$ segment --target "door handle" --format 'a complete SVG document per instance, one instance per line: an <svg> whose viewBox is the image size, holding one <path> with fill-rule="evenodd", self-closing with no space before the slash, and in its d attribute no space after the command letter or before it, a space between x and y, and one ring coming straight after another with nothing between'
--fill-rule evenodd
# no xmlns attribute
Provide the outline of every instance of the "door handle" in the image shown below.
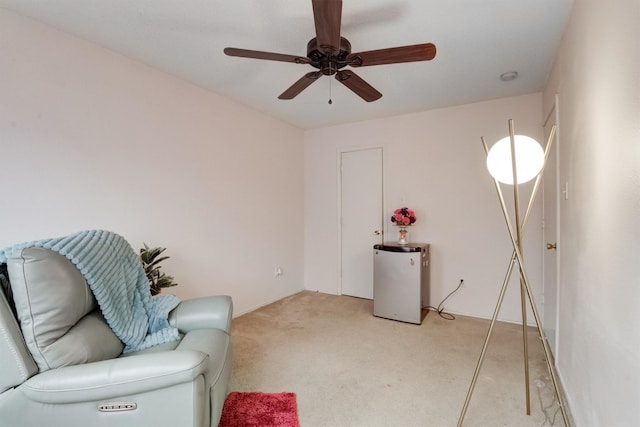
<svg viewBox="0 0 640 427"><path fill-rule="evenodd" d="M557 249L557 244L555 243L547 243L546 246L547 250L556 249Z"/></svg>
<svg viewBox="0 0 640 427"><path fill-rule="evenodd" d="M372 233L375 235L381 235L381 231L380 230L376 230Z"/></svg>

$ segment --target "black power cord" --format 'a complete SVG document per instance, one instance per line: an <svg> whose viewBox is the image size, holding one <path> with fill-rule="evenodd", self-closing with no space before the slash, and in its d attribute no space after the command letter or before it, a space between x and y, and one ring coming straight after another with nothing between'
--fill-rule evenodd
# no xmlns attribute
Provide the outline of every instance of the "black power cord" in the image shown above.
<svg viewBox="0 0 640 427"><path fill-rule="evenodd" d="M455 320L455 316L453 314L445 312L443 305L448 298L458 291L463 284L465 280L461 279L459 285L451 292L444 298L437 308L432 306L422 307L425 309L431 309L437 312L439 316L447 320Z"/></svg>

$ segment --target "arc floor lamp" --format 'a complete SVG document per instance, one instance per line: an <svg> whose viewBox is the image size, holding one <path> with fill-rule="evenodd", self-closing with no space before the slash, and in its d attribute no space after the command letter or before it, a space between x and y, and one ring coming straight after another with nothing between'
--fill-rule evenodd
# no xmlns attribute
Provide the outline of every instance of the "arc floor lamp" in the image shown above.
<svg viewBox="0 0 640 427"><path fill-rule="evenodd" d="M491 321L458 422L458 427L461 427L470 401L503 300L514 267L517 262L520 279L525 382L526 414L530 414L529 371L528 356L526 303L528 298L544 350L547 365L565 425L569 426L568 418L559 388L558 380L552 361L551 353L525 270L522 248L522 235L540 184L547 159L555 136L556 126L552 128L544 151L534 139L521 135L515 135L513 120L509 120L509 136L499 141L489 150L484 137L481 138L487 159L487 167L494 178L494 183L511 241L514 248ZM534 178L536 179L524 217L521 219L519 200L519 185ZM513 185L515 227L511 219L505 202L500 184L501 183Z"/></svg>

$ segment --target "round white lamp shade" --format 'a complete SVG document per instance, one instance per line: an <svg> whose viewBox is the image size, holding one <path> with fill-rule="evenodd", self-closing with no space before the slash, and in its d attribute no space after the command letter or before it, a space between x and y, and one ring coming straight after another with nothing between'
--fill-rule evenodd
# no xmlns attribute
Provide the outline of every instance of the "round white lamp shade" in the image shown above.
<svg viewBox="0 0 640 427"><path fill-rule="evenodd" d="M544 163L544 153L542 148L538 142L532 138L522 135L514 135L515 147L517 175L518 184L525 183L536 177L540 172ZM491 175L497 180L503 183L513 185L512 161L511 156L510 137L505 137L496 143L489 151L487 158L487 167Z"/></svg>

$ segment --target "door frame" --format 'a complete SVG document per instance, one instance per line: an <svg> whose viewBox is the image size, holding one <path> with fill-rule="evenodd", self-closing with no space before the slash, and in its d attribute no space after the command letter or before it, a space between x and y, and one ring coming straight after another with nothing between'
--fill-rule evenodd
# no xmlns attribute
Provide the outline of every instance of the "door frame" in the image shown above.
<svg viewBox="0 0 640 427"><path fill-rule="evenodd" d="M384 223L385 199L384 148L380 145L374 145L374 146L343 148L338 148L337 153L337 171L337 233L337 261L338 287L339 295L343 295L342 288L342 236L342 154L346 153L379 149L381 152L381 166L382 186L381 190L382 202L382 211L380 212L381 236L381 243L384 242Z"/></svg>
<svg viewBox="0 0 640 427"><path fill-rule="evenodd" d="M555 293L556 304L555 309L555 330L553 343L548 343L552 351L555 360L558 360L558 341L560 325L559 326L560 306L560 293L561 259L562 248L560 222L561 210L562 192L560 176L560 126L559 103L559 96L556 92L554 102L550 110L545 116L543 124L543 129L553 116L556 126L556 132L554 138L552 150L555 157L555 211L554 215L555 221L556 262L555 281L556 288ZM542 257L543 299L543 305L546 293L545 290L547 286L546 279L546 274L545 252L549 249L546 249L545 227L542 227ZM547 315L547 309L545 304L545 311L543 317ZM544 194L543 196L543 218L544 214ZM543 325L545 323L543 318Z"/></svg>

